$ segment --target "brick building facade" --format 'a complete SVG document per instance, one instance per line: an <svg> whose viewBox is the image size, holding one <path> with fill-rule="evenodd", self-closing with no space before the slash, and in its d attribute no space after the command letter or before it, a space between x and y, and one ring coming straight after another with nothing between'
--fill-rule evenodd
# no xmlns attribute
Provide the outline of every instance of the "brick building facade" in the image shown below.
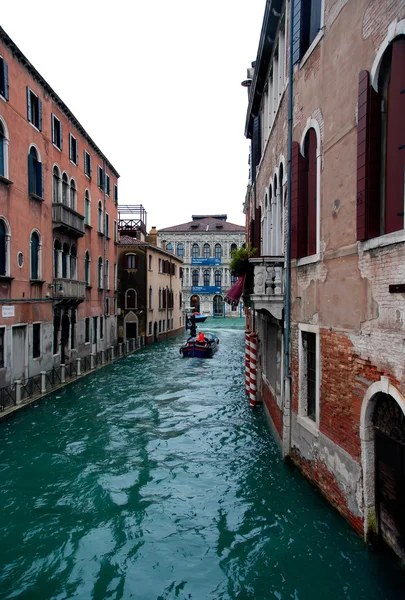
<svg viewBox="0 0 405 600"><path fill-rule="evenodd" d="M87 355L115 344L117 339L114 286L117 249L117 229L118 173L67 107L2 29L0 29L0 350L0 387Z"/></svg>
<svg viewBox="0 0 405 600"><path fill-rule="evenodd" d="M251 139L251 176L245 204L250 242L261 251L252 261L255 280L248 321L259 337L259 392L280 445L329 500L367 539L377 535L405 559L405 521L402 514L405 500L405 351L404 343L405 285L404 181L405 148L405 6L401 0L386 2L363 0L328 0L288 2L267 1L257 58L244 83L249 90L245 136ZM291 13L293 21L292 136L288 144L289 38ZM288 202L288 164L289 148L291 152L290 208Z"/></svg>

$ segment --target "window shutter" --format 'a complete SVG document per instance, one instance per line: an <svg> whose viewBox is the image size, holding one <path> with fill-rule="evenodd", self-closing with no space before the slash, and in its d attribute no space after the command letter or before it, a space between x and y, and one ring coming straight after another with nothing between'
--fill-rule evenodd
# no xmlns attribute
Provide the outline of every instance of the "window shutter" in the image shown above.
<svg viewBox="0 0 405 600"><path fill-rule="evenodd" d="M307 160L301 155L299 142L293 142L292 147L292 170L291 193L291 258L296 259L307 254L307 204L306 200L308 187L308 169Z"/></svg>
<svg viewBox="0 0 405 600"><path fill-rule="evenodd" d="M31 115L31 91L29 87L27 85L26 91L27 89L27 118L29 122L32 122Z"/></svg>
<svg viewBox="0 0 405 600"><path fill-rule="evenodd" d="M69 134L69 159L72 160L72 155L73 157L72 150L72 136L73 135Z"/></svg>
<svg viewBox="0 0 405 600"><path fill-rule="evenodd" d="M4 162L4 153L3 149L4 147L4 142L2 138L0 138L0 175L3 176L5 175Z"/></svg>
<svg viewBox="0 0 405 600"><path fill-rule="evenodd" d="M394 40L392 47L392 55L390 80L388 89L386 163L385 192L385 234L404 229L404 186L405 152L405 38Z"/></svg>
<svg viewBox="0 0 405 600"><path fill-rule="evenodd" d="M84 170L85 174L88 174L87 166L86 155L86 150L83 150L84 161L83 162L84 166Z"/></svg>
<svg viewBox="0 0 405 600"><path fill-rule="evenodd" d="M35 177L34 170L34 158L30 153L28 156L28 175L29 183L28 181L29 187L29 193L32 194L35 192L34 183L34 175Z"/></svg>
<svg viewBox="0 0 405 600"><path fill-rule="evenodd" d="M317 230L317 148L317 140L315 131L312 127L308 132L309 139L307 160L308 162L308 214L308 235L307 254L310 256L316 253Z"/></svg>
<svg viewBox="0 0 405 600"><path fill-rule="evenodd" d="M52 143L55 144L56 144L55 131L54 123L55 121L54 115L52 113L51 117L52 135Z"/></svg>
<svg viewBox="0 0 405 600"><path fill-rule="evenodd" d="M42 102L38 97L38 127L39 131L42 131Z"/></svg>
<svg viewBox="0 0 405 600"><path fill-rule="evenodd" d="M36 162L35 169L35 175L36 193L39 197L43 198L43 183L42 170L43 166L41 162Z"/></svg>
<svg viewBox="0 0 405 600"><path fill-rule="evenodd" d="M357 183L356 220L357 240L360 241L380 235L380 167L381 145L381 98L371 86L368 71L362 71L359 75L358 116L357 151Z"/></svg>
<svg viewBox="0 0 405 600"><path fill-rule="evenodd" d="M90 154L89 156L89 172L91 178L92 175L92 158Z"/></svg>
<svg viewBox="0 0 405 600"><path fill-rule="evenodd" d="M302 19L302 0L295 0L293 10L293 52L292 50L293 64L299 61L301 57L301 41Z"/></svg>
<svg viewBox="0 0 405 600"><path fill-rule="evenodd" d="M76 148L75 157L75 162L77 166L78 164L78 142L76 139L75 150Z"/></svg>
<svg viewBox="0 0 405 600"><path fill-rule="evenodd" d="M253 124L252 141L252 158L253 164L251 165L252 169L252 181L255 181L256 177L256 166L260 163L261 153L261 136L260 115L254 118Z"/></svg>
<svg viewBox="0 0 405 600"><path fill-rule="evenodd" d="M63 140L62 127L62 123L60 120L60 150L62 150L63 146Z"/></svg>
<svg viewBox="0 0 405 600"><path fill-rule="evenodd" d="M9 98L9 91L8 72L8 66L7 62L3 60L3 64L4 84L4 97L7 101Z"/></svg>

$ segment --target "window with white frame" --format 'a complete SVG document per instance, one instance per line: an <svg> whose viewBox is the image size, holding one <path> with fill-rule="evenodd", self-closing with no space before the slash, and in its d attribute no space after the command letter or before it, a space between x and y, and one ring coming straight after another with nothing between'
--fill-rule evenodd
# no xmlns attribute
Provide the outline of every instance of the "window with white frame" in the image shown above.
<svg viewBox="0 0 405 600"><path fill-rule="evenodd" d="M148 257L148 269L151 270L152 270L152 257L151 253Z"/></svg>
<svg viewBox="0 0 405 600"><path fill-rule="evenodd" d="M70 182L70 208L75 211L77 210L77 194L76 183L73 178L72 178Z"/></svg>
<svg viewBox="0 0 405 600"><path fill-rule="evenodd" d="M103 208L101 200L98 203L98 232L101 233L103 232Z"/></svg>
<svg viewBox="0 0 405 600"><path fill-rule="evenodd" d="M299 411L299 416L311 421L319 428L319 399L320 377L320 354L319 327L307 324L299 324Z"/></svg>
<svg viewBox="0 0 405 600"><path fill-rule="evenodd" d="M68 176L66 172L64 172L62 176L62 203L67 206L69 205L69 183Z"/></svg>
<svg viewBox="0 0 405 600"><path fill-rule="evenodd" d="M110 177L107 173L106 175L106 195L109 196L110 196Z"/></svg>
<svg viewBox="0 0 405 600"><path fill-rule="evenodd" d="M118 204L118 188L117 184L114 184L114 200L115 204Z"/></svg>
<svg viewBox="0 0 405 600"><path fill-rule="evenodd" d="M85 219L84 220L84 224L90 226L91 224L91 205L90 194L89 190L85 189L84 206L84 215Z"/></svg>
<svg viewBox="0 0 405 600"><path fill-rule="evenodd" d="M84 263L85 281L86 287L90 287L90 261L91 263L90 255L88 250L86 250L85 255Z"/></svg>
<svg viewBox="0 0 405 600"><path fill-rule="evenodd" d="M6 100L10 99L9 98L9 93L8 72L8 65L6 61L5 61L3 57L0 57L0 95Z"/></svg>
<svg viewBox="0 0 405 600"><path fill-rule="evenodd" d="M57 165L54 165L53 169L52 188L52 202L55 203L60 203L61 199L61 178L60 171Z"/></svg>
<svg viewBox="0 0 405 600"><path fill-rule="evenodd" d="M39 232L35 230L31 233L30 244L30 280L39 280L41 277L41 255L42 243L41 238Z"/></svg>
<svg viewBox="0 0 405 600"><path fill-rule="evenodd" d="M2 219L0 216L0 276L10 276L10 236L11 238L10 230L8 222L4 217Z"/></svg>
<svg viewBox="0 0 405 600"><path fill-rule="evenodd" d="M92 158L90 154L85 150L84 151L84 171L86 175L90 178L91 178L92 174Z"/></svg>
<svg viewBox="0 0 405 600"><path fill-rule="evenodd" d="M103 289L103 262L101 257L99 257L98 262L98 289Z"/></svg>
<svg viewBox="0 0 405 600"><path fill-rule="evenodd" d="M37 199L43 199L43 167L38 150L33 146L30 149L28 157L28 180L29 194Z"/></svg>
<svg viewBox="0 0 405 600"><path fill-rule="evenodd" d="M55 146L60 150L62 150L62 124L60 120L52 113L51 119L52 119L51 123L52 127L52 141Z"/></svg>
<svg viewBox="0 0 405 600"><path fill-rule="evenodd" d="M148 307L151 311L153 308L153 295L152 286L149 286L148 295Z"/></svg>
<svg viewBox="0 0 405 600"><path fill-rule="evenodd" d="M114 291L118 290L117 289L117 265L115 262L114 267L114 274L113 272L114 278Z"/></svg>
<svg viewBox="0 0 405 600"><path fill-rule="evenodd" d="M109 260L106 260L105 265L105 273L106 289L108 290L110 289L109 282Z"/></svg>
<svg viewBox="0 0 405 600"><path fill-rule="evenodd" d="M0 115L0 176L8 179L9 175L9 171L8 150L9 144L8 131L5 122Z"/></svg>
<svg viewBox="0 0 405 600"><path fill-rule="evenodd" d="M42 131L42 102L36 94L27 86L27 118L30 123L40 131Z"/></svg>
<svg viewBox="0 0 405 600"><path fill-rule="evenodd" d="M69 136L69 156L71 161L76 165L78 164L78 143L76 138L71 134Z"/></svg>
<svg viewBox="0 0 405 600"><path fill-rule="evenodd" d="M104 173L103 169L99 164L97 168L98 178L98 186L100 189L104 189Z"/></svg>
<svg viewBox="0 0 405 600"><path fill-rule="evenodd" d="M315 39L322 26L322 8L323 0L297 0L294 5L293 12L294 39L293 58L293 64L303 57Z"/></svg>

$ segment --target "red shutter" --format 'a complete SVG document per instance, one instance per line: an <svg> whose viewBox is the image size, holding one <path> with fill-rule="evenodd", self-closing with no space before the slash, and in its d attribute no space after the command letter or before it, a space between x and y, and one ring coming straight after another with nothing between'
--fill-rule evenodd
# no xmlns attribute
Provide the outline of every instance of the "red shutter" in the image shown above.
<svg viewBox="0 0 405 600"><path fill-rule="evenodd" d="M257 252L256 256L261 256L261 208L259 205L259 207L255 209L255 240L254 245L256 249L257 247Z"/></svg>
<svg viewBox="0 0 405 600"><path fill-rule="evenodd" d="M405 39L401 38L393 42L392 49L391 71L387 97L387 125L385 199L385 234L404 229L404 180L405 158Z"/></svg>
<svg viewBox="0 0 405 600"><path fill-rule="evenodd" d="M316 132L312 127L308 132L308 153L307 157L308 163L308 181L307 212L308 216L307 243L307 253L309 256L316 253L317 223L317 143Z"/></svg>
<svg viewBox="0 0 405 600"><path fill-rule="evenodd" d="M381 146L381 99L370 84L369 73L363 70L359 75L358 118L357 165L357 209L356 213L357 227L357 240L363 240L380 235L380 168Z"/></svg>
<svg viewBox="0 0 405 600"><path fill-rule="evenodd" d="M291 250L290 254L292 259L298 258L298 209L299 187L299 166L300 146L298 142L292 142L292 160L291 183Z"/></svg>

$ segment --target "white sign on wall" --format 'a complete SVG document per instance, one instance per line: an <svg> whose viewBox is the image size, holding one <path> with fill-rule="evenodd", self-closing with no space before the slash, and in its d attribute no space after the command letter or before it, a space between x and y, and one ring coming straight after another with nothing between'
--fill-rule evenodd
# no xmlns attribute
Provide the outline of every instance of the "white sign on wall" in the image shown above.
<svg viewBox="0 0 405 600"><path fill-rule="evenodd" d="M10 317L14 317L15 315L15 308L14 306L4 305L2 307L2 317L6 317L4 318Z"/></svg>

